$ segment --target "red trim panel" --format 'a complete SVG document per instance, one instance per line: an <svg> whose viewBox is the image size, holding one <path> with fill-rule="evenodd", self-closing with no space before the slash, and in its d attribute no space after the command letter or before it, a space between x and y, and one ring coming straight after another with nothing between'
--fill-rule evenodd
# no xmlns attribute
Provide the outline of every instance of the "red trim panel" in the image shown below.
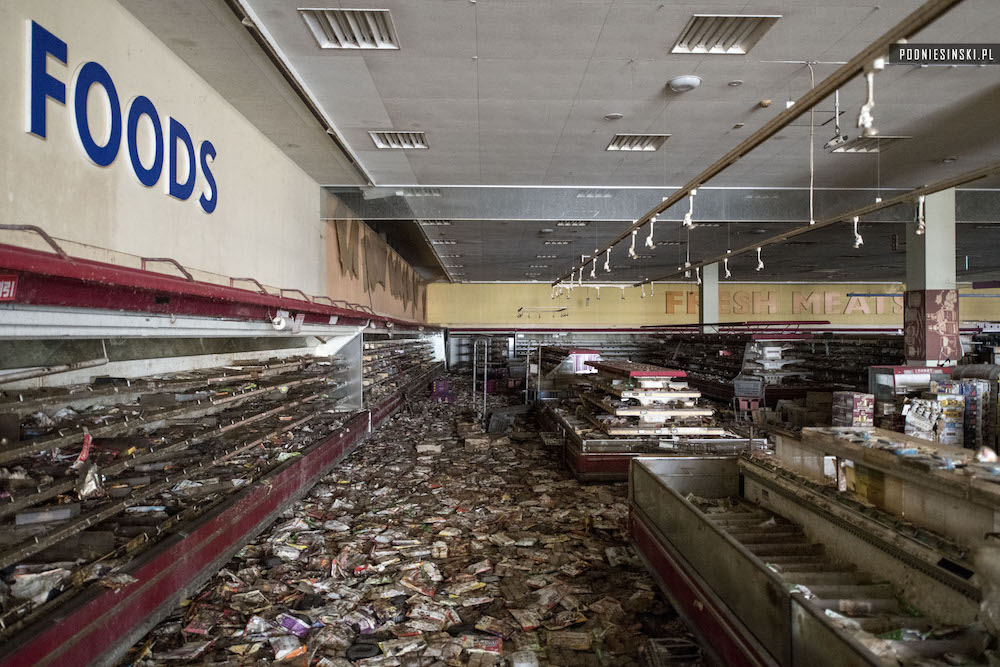
<svg viewBox="0 0 1000 667"><path fill-rule="evenodd" d="M721 608L698 575L688 570L682 557L657 539L641 518L634 515L634 510L630 510L629 521L629 534L634 545L674 606L699 635L722 664L729 666L753 666L776 665L776 661L763 649L755 646L756 642L743 636L732 615L725 606Z"/></svg>
<svg viewBox="0 0 1000 667"><path fill-rule="evenodd" d="M567 465L577 478L583 481L626 481L631 460L639 455L634 453L619 453L585 454L569 440L564 446L564 459Z"/></svg>
<svg viewBox="0 0 1000 667"><path fill-rule="evenodd" d="M283 297L244 289L188 280L183 277L77 258L62 258L54 254L0 243L0 269L18 271L17 303L231 318L258 321L269 321L279 309L304 314L306 323L328 323L331 316L337 316L340 324L357 325L370 321L387 322L409 327L425 326L419 323L308 301Z"/></svg>

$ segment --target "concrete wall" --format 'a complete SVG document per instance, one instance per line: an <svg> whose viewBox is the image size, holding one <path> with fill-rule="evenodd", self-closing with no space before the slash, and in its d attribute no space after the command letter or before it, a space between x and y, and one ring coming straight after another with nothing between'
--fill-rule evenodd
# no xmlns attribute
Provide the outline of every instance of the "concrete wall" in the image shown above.
<svg viewBox="0 0 1000 667"><path fill-rule="evenodd" d="M604 288L598 301L594 289L575 289L569 296L552 299L550 286L535 284L434 284L428 285L428 322L441 325L541 327L629 327L660 324L697 323L697 286L692 283L657 284L651 298L647 285L643 299L639 288L627 288L623 302L619 288ZM902 326L902 297L847 297L856 293L898 293L904 291L900 284L785 284L724 282L719 285L720 322L797 320L806 321L825 321L844 326ZM966 298L961 300L960 310L962 321L1000 321L1000 298ZM564 307L565 311L554 313L548 309ZM975 294L986 294L991 292L980 290Z"/></svg>
<svg viewBox="0 0 1000 667"><path fill-rule="evenodd" d="M226 283L229 277L251 276L271 287L294 288L369 305L367 294L356 294L339 277L334 229L320 218L328 198L314 181L115 0L4 0L0 5L0 223L39 225L60 241L69 254L137 267L141 256L172 257L191 270L197 279ZM74 74L87 61L96 61L108 71L117 92L123 117L131 98L142 94L152 101L165 127L172 116L187 127L196 151L203 140L209 140L218 152L210 168L217 184L218 205L211 214L204 212L197 199L209 189L200 167L193 195L184 201L166 195L167 164L153 187L142 186L132 171L124 132L117 158L105 168L92 163L79 143L73 111ZM67 65L49 56L46 71L66 85L66 104L46 101L46 138L26 133L27 28L33 20L67 44ZM91 133L102 144L109 129L103 91L94 85L88 98ZM417 313L389 295L372 295L376 311L412 317ZM43 249L48 247L24 232L0 232L0 242ZM152 164L152 126L139 125L139 155L145 165ZM153 270L174 272L163 264Z"/></svg>

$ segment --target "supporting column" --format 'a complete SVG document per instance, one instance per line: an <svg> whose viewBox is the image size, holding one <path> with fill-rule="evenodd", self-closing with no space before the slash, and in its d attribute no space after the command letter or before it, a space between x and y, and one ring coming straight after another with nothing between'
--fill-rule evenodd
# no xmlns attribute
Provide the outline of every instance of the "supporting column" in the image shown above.
<svg viewBox="0 0 1000 667"><path fill-rule="evenodd" d="M906 359L909 365L927 366L954 365L960 358L958 293L956 289L955 192L953 188L925 197L925 233L917 235L917 223L910 223L907 228L906 259L906 291L904 299L904 326Z"/></svg>
<svg viewBox="0 0 1000 667"><path fill-rule="evenodd" d="M701 268L701 282L699 286L699 322L701 330L704 334L715 327L705 327L706 323L713 325L719 323L719 263L714 263Z"/></svg>

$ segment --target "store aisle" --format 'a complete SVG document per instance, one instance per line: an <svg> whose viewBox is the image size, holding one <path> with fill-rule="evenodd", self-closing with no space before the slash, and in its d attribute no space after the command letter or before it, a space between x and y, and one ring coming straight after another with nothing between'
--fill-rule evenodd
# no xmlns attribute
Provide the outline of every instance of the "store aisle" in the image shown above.
<svg viewBox="0 0 1000 667"><path fill-rule="evenodd" d="M625 485L580 485L560 468L554 451L546 451L533 423L520 417L508 435L484 435L473 424L467 398L452 405L415 400L255 542L243 549L214 579L134 648L127 661L145 665L190 662L242 664L281 660L289 664L337 666L534 664L567 666L657 664L664 659L641 657L649 638L667 638L676 654L694 649L687 632L627 544ZM458 386L455 394L468 397L468 387Z"/></svg>

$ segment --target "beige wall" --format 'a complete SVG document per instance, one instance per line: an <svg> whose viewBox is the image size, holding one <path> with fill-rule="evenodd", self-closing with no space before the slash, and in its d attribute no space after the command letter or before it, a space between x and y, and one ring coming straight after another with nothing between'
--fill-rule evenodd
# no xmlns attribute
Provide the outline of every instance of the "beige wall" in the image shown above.
<svg viewBox="0 0 1000 667"><path fill-rule="evenodd" d="M654 295L642 298L639 288L627 288L623 302L620 289L602 289L599 301L593 289L576 289L568 296L552 299L550 286L535 284L453 284L433 283L428 286L427 320L432 324L473 326L524 327L630 327L661 324L697 323L697 290L696 285L680 283L656 285ZM888 297L848 297L847 293L895 293L904 290L900 284L777 284L721 283L720 288L720 322L793 320L828 321L838 325L867 326L902 326L901 298ZM959 305L963 321L1000 321L1000 299L982 298L964 298ZM551 308L566 308L561 312L551 312Z"/></svg>
<svg viewBox="0 0 1000 667"><path fill-rule="evenodd" d="M193 271L197 279L225 283L232 277L252 276L268 286L301 289L307 293L369 304L368 295L339 279L334 229L320 218L326 196L315 182L129 13L113 0L3 0L0 4L0 223L38 225L58 239L70 254L137 267L140 256L171 257ZM72 105L73 73L87 61L96 61L110 73L123 111L134 95L146 95L154 104L164 127L171 115L186 126L196 150L203 139L211 141L218 153L211 168L218 187L218 204L213 214L204 213L197 198L208 189L200 168L193 195L183 202L165 194L166 162L158 183L147 189L132 174L124 132L118 155L109 167L93 165L77 142ZM43 139L25 132L26 56L26 24L32 19L68 44L67 66L49 58L47 71L67 85L67 105L47 101L47 137ZM377 312L414 318L414 308L404 309L392 295L374 293L371 301ZM90 124L95 138L102 142L106 129L98 87L90 94ZM0 242L46 249L34 236L20 232L0 232ZM153 270L174 271L159 264Z"/></svg>

